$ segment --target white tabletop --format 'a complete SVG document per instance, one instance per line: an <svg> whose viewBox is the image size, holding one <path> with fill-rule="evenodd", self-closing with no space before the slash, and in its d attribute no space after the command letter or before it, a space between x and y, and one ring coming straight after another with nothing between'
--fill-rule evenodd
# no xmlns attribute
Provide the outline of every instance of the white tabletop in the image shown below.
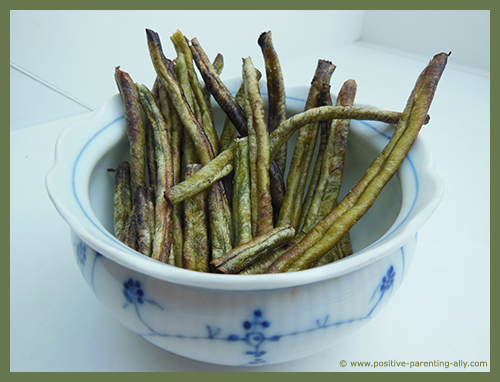
<svg viewBox="0 0 500 382"><path fill-rule="evenodd" d="M154 15L139 13L127 30L101 26L105 21L111 24L114 14L99 14L95 19L95 31L86 36L87 23L83 14L75 18L43 17L35 12L16 15L17 31L25 27L27 36L17 36L11 50L11 102L11 180L10 329L11 371L258 371L262 372L317 371L489 371L490 361L490 181L489 74L450 64L443 75L430 111L431 121L420 133L434 153L437 171L444 181L446 189L443 201L419 233L415 259L401 288L378 316L350 337L326 351L295 362L251 368L236 368L205 364L181 357L158 348L119 324L97 300L86 285L70 252L69 228L55 210L45 191L44 178L53 163L54 145L58 134L71 123L87 118L108 98L116 93L113 76L114 66L121 65L140 81L150 85L153 79L143 33L146 26L164 33L164 45L177 28L207 44L211 56L219 48L226 58L225 79L239 74L241 57L260 54L255 42L259 32L272 28L274 40L283 44L282 64L288 86L308 85L318 58L331 59L338 67L332 79L333 92L349 77L358 82L358 102L392 110L402 110L417 76L431 57L407 54L353 41L333 42L330 47L312 42L310 48L296 49L280 33L296 36L304 31L272 26L272 14L250 32L234 31L236 37L210 42L218 32L206 32L185 21L162 26ZM449 368L429 366L406 368L395 366L400 361L413 362L450 361ZM355 361L392 362L392 366L374 369L351 366ZM471 367L471 362L483 362L483 366ZM362 23L355 13L347 16ZM340 367L340 360L347 360L347 367ZM236 40L242 45L233 47Z"/></svg>

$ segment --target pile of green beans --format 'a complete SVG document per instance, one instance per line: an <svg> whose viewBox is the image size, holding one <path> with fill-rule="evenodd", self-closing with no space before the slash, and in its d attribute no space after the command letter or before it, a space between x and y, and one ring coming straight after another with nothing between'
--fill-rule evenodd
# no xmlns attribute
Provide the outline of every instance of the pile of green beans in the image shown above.
<svg viewBox="0 0 500 382"><path fill-rule="evenodd" d="M353 254L349 231L373 204L381 191L396 172L423 125L429 122L428 111L449 55L445 53L436 54L420 75L402 113L354 106L357 84L352 78L344 82L333 106L330 81L336 67L331 61L319 60L311 84L304 111L287 118L284 78L270 31L262 33L258 39L265 65L268 101L266 106L258 84L264 75L255 67L250 57L243 58L241 86L234 96L220 78L225 63L219 52L212 63L196 38L189 39L177 30L170 38L176 53L174 60L165 56L158 33L146 28L148 48L156 78L151 88L134 82L129 74L115 67L115 80L123 101L131 158L109 171L114 177L114 227L116 238L142 254L163 263L193 271L243 275L301 271L338 261ZM342 181L351 119L380 121L396 125L392 138L358 183L342 200L338 200ZM211 102L213 97L226 116L220 135L217 131ZM290 166L286 167L288 140L298 131Z"/></svg>

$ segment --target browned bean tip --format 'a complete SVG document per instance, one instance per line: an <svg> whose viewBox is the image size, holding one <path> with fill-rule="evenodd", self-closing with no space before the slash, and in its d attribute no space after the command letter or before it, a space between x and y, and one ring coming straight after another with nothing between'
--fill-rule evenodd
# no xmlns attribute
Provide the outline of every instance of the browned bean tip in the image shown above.
<svg viewBox="0 0 500 382"><path fill-rule="evenodd" d="M189 86L182 86L185 88L190 87L193 97L193 101L191 105L198 119L212 146L212 149L216 155L219 151L219 141L217 133L214 126L214 120L213 113L210 102L205 93L194 69L193 56L189 44L189 40L178 30L171 38L172 41L178 54L178 58L184 57L185 65L189 83Z"/></svg>
<svg viewBox="0 0 500 382"><path fill-rule="evenodd" d="M337 66L330 61L326 60L318 60L316 69L313 76L309 90L308 96L304 110L308 110L309 109L318 106L318 100L320 97L320 93L324 91L325 85L329 90L330 82L331 78Z"/></svg>
<svg viewBox="0 0 500 382"><path fill-rule="evenodd" d="M198 156L202 164L206 164L215 157L213 149L211 144L201 125L200 125L187 101L181 86L175 78L174 67L173 63L164 56L161 47L159 36L156 32L147 29L148 47L153 64L158 76L167 90L179 117L194 143Z"/></svg>
<svg viewBox="0 0 500 382"><path fill-rule="evenodd" d="M258 39L258 43L261 48L264 57L265 63L268 94L268 127L271 132L283 121L286 119L286 95L283 76L278 56L273 44L271 31L261 33Z"/></svg>
<svg viewBox="0 0 500 382"><path fill-rule="evenodd" d="M342 87L337 96L337 105L342 106L351 106L353 105L357 90L357 82L353 79L349 79L344 82Z"/></svg>
<svg viewBox="0 0 500 382"><path fill-rule="evenodd" d="M222 54L221 53L217 53L217 54L213 61L212 65L217 74L220 75L223 69L224 65L224 58Z"/></svg>
<svg viewBox="0 0 500 382"><path fill-rule="evenodd" d="M213 67L202 47L197 39L193 38L191 41L191 52L192 50L194 60L208 89L216 101L239 132L242 137L248 135L247 119L245 111L236 101L234 97L220 79L216 71Z"/></svg>
<svg viewBox="0 0 500 382"><path fill-rule="evenodd" d="M286 94L283 75L280 62L272 40L272 31L262 32L258 39L258 43L261 48L265 63L268 97L267 125L270 133L286 119ZM275 159L270 166L271 195L272 193L274 221L277 220L283 199L285 188L283 174L285 173L287 156L287 143L284 143Z"/></svg>
<svg viewBox="0 0 500 382"><path fill-rule="evenodd" d="M213 117L213 112L206 99L192 64L192 56L186 42L185 50L189 53L189 57L180 51L175 61L175 71L176 77L183 90L189 105L211 144L214 154L219 153L219 139L214 126Z"/></svg>
<svg viewBox="0 0 500 382"><path fill-rule="evenodd" d="M206 84L205 84L202 89L203 95L204 96L206 105L210 113L210 115L212 119L212 123L215 127L215 123L211 101L211 94L209 90L207 89ZM217 74L220 75L223 69L224 65L224 58L222 54L218 53L214 59L212 64ZM221 146L218 150L222 151L225 149Z"/></svg>
<svg viewBox="0 0 500 382"><path fill-rule="evenodd" d="M115 80L117 85L124 105L125 113L125 117L127 125L127 136L130 143L130 156L132 187L133 191L139 186L146 187L144 168L145 168L145 133L141 117L141 111L136 86L129 74L121 70L119 66L115 68Z"/></svg>

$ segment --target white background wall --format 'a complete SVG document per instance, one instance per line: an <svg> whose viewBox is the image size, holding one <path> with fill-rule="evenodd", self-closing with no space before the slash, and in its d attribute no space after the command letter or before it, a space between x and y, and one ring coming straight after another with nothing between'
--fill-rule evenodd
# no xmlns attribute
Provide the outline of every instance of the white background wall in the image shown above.
<svg viewBox="0 0 500 382"><path fill-rule="evenodd" d="M222 78L230 78L241 75L241 58L250 56L257 67L262 67L261 53L256 41L260 33L271 29L284 71L291 66L296 74L296 66L285 64L303 57L311 57L310 66L303 66L304 78L289 78L287 83L307 85L317 58L339 60L343 58L331 53L346 45L367 45L379 50L387 49L399 55L416 55L426 60L439 51L454 51L450 67L460 64L483 75L489 75L489 11L209 11L11 11L10 39L11 83L11 129L26 127L67 117L97 109L117 90L112 76L116 65L131 73L136 81L150 85L155 77L147 50L144 27L159 31L166 53L175 54L168 38L179 28L188 38L197 37L210 57L221 51L226 62Z"/></svg>
<svg viewBox="0 0 500 382"><path fill-rule="evenodd" d="M393 10L385 11L371 10L365 12L360 38L360 41L408 53L429 56L439 51L452 51L452 61L454 65L463 65L465 70L472 70L478 73L485 74L490 71L490 12L486 10L413 10L409 11Z"/></svg>
<svg viewBox="0 0 500 382"><path fill-rule="evenodd" d="M45 122L88 110L66 99L68 95L92 109L98 108L117 91L113 76L115 66L121 65L123 70L130 72L136 81L149 85L154 81L155 75L147 50L145 28L153 29L160 34L167 57L176 57L169 38L178 28L189 38L197 37L209 56L213 58L219 52L225 56L224 78L241 77L241 58L251 56L256 66L260 67L261 52L256 41L261 32L272 29L273 37L282 61L352 43L359 38L364 11L140 11L11 11L11 61L18 70L11 69L11 91L13 104L11 124L13 128L29 126L37 121L35 115ZM50 97L45 86L35 83L27 90L28 81L25 74L20 74L19 69L25 70L66 95ZM25 110L35 108L31 114ZM21 105L23 109L17 109L15 105Z"/></svg>

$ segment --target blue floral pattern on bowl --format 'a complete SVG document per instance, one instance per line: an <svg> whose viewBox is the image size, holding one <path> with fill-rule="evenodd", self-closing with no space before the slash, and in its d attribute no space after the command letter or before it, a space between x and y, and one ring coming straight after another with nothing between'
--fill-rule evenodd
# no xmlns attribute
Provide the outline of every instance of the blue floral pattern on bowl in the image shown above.
<svg viewBox="0 0 500 382"><path fill-rule="evenodd" d="M82 242L81 242L77 245L76 251L77 259L77 263L82 270L85 265L87 257L86 250L87 252L87 246Z"/></svg>
<svg viewBox="0 0 500 382"><path fill-rule="evenodd" d="M265 357L268 353L265 347L266 343L278 341L285 337L327 329L331 327L345 325L358 321L370 319L384 297L392 292L396 273L395 267L392 264L381 278L380 282L376 287L372 296L368 303L367 315L343 320L331 321L328 314L311 322L311 326L302 330L278 334L270 332L273 326L271 321L265 318L265 313L263 309L257 308L250 312L250 317L241 321L242 332L236 333L223 334L222 328L209 325L205 325L208 333L204 336L194 336L175 333L166 333L153 329L141 313L142 307L148 304L164 311L163 307L152 299L148 298L147 293L140 280L129 277L124 280L122 286L122 292L124 297L123 310L132 307L137 317L147 329L147 332L137 333L143 337L175 337L181 339L197 339L214 340L237 343L244 343L247 347L243 355L250 357L245 365L256 365L268 363ZM78 265L82 263L81 259L86 259L89 252L95 253L94 263L92 267L93 273L97 262L103 256L88 247L81 241L76 247ZM404 252L402 258L404 267ZM93 282L93 275L90 280Z"/></svg>

